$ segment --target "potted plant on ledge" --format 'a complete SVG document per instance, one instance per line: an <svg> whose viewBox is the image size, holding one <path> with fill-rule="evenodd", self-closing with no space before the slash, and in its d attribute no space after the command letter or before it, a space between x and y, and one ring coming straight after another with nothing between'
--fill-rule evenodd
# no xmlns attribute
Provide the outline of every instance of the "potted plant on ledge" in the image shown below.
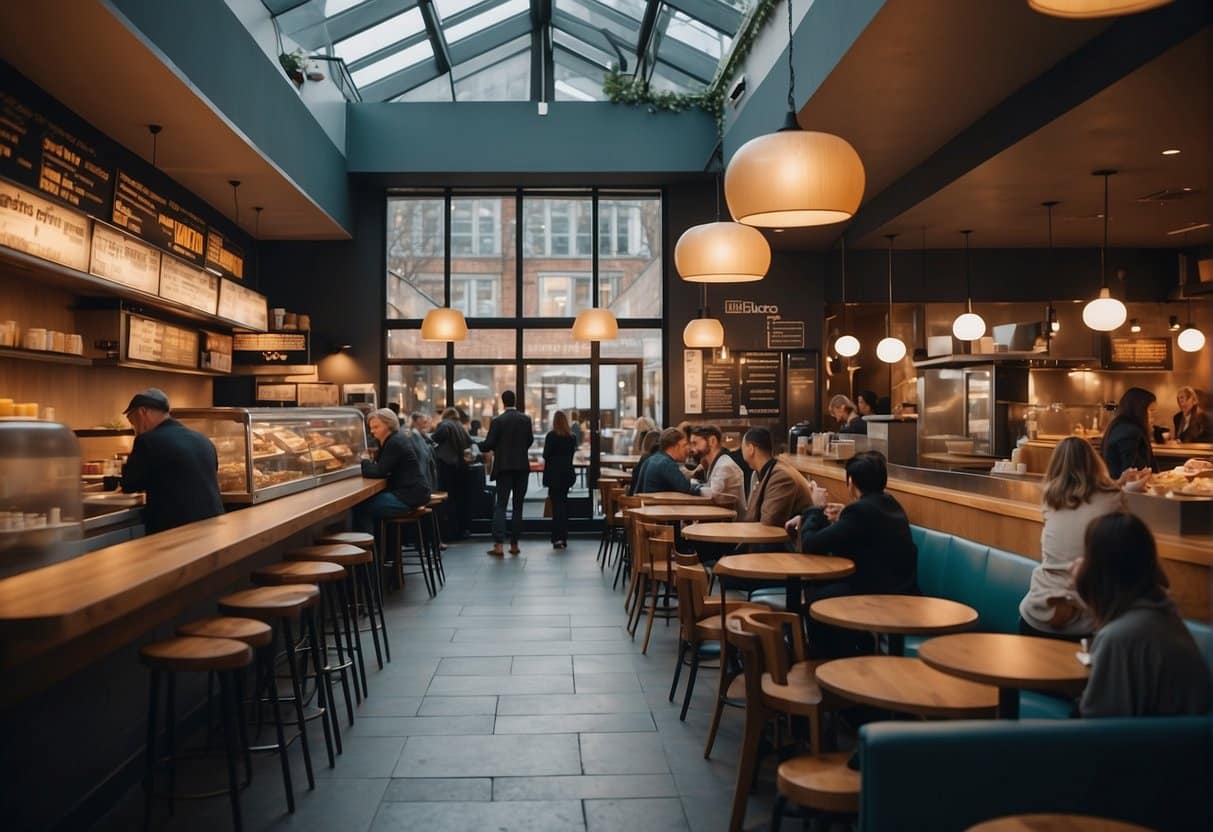
<svg viewBox="0 0 1213 832"><path fill-rule="evenodd" d="M296 85L297 87L301 87L304 82L305 78L304 74L307 63L307 59L302 50L296 50L292 52L284 52L279 55L279 62L286 73Z"/></svg>

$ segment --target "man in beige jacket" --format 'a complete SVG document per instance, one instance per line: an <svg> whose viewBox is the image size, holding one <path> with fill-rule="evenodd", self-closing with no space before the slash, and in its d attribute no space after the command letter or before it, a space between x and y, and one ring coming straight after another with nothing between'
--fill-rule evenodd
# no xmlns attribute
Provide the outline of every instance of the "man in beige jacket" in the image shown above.
<svg viewBox="0 0 1213 832"><path fill-rule="evenodd" d="M747 431L742 442L743 458L753 471L749 499L744 520L760 522L765 525L782 527L791 517L797 517L812 504L812 484L801 473L791 466L774 458L772 437L768 428L756 427Z"/></svg>

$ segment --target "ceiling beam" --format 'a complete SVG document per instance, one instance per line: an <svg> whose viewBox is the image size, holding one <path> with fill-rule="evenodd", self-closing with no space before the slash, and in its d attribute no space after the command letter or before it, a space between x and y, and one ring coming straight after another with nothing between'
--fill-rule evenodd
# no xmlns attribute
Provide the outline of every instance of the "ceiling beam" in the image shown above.
<svg viewBox="0 0 1213 832"><path fill-rule="evenodd" d="M854 241L874 232L972 170L1121 79L1213 22L1213 9L1203 0L1179 0L1172 4L1150 12L1120 19L1041 75L1020 88L862 206L846 230L846 236Z"/></svg>
<svg viewBox="0 0 1213 832"><path fill-rule="evenodd" d="M427 35L433 48L434 56L440 72L445 73L450 71L452 65L450 58L449 48L444 35L438 12L434 5L432 0L420 0L419 6Z"/></svg>
<svg viewBox="0 0 1213 832"><path fill-rule="evenodd" d="M649 56L656 40L656 24L661 5L661 0L647 0L637 36L636 51L638 58L638 64L636 70L637 76L643 74L647 77L649 68L655 63L655 56Z"/></svg>

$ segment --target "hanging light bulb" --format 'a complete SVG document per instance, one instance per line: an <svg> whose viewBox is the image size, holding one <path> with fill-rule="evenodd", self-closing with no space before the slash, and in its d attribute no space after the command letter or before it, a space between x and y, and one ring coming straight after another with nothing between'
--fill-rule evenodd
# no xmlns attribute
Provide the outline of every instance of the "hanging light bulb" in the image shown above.
<svg viewBox="0 0 1213 832"><path fill-rule="evenodd" d="M423 321L421 329L422 340L434 342L456 342L466 339L468 332L466 321L462 313L458 310L447 307L439 307L428 311Z"/></svg>
<svg viewBox="0 0 1213 832"><path fill-rule="evenodd" d="M970 229L961 231L965 238L966 307L966 311L960 315L954 320L952 328L953 334L958 340L971 342L979 339L986 333L986 323L981 316L973 312L971 296L971 275L969 245L969 236L973 231Z"/></svg>
<svg viewBox="0 0 1213 832"><path fill-rule="evenodd" d="M846 247L845 234L841 239L842 300L843 310L843 334L835 340L834 345L835 352L842 357L852 357L859 353L861 345L857 338L847 332L847 325L846 281L847 277L846 266Z"/></svg>
<svg viewBox="0 0 1213 832"><path fill-rule="evenodd" d="M802 129L797 121L794 94L794 74L791 0L788 0L788 65L789 70L788 111L783 129L752 139L736 151L725 173L725 191L730 213L738 222L757 227L783 228L825 225L851 219L858 207L864 193L865 175L860 156L847 141L833 134Z"/></svg>
<svg viewBox="0 0 1213 832"><path fill-rule="evenodd" d="M608 309L595 307L584 309L578 313L572 328L572 336L574 340L585 341L596 341L613 340L618 337L618 323L614 314Z"/></svg>
<svg viewBox="0 0 1213 832"><path fill-rule="evenodd" d="M886 337L879 341L876 348L877 357L883 362L893 364L903 359L907 351L906 345L899 339L892 336L893 294L892 288L893 282L893 257L895 234L885 235L889 241L888 286L889 305L886 323Z"/></svg>
<svg viewBox="0 0 1213 832"><path fill-rule="evenodd" d="M1101 270L1102 286L1098 297L1085 305L1082 312L1083 322L1091 329L1098 331L1112 331L1124 324L1127 318L1127 309L1121 301L1112 297L1107 285L1106 254L1108 243L1108 178L1117 171L1111 170L1100 170L1093 173L1104 178L1104 210L1103 214L1104 232L1103 244L1101 248Z"/></svg>
<svg viewBox="0 0 1213 832"><path fill-rule="evenodd" d="M1200 351L1205 346L1206 340L1205 335L1192 323L1191 312L1191 302L1189 298L1188 305L1188 318L1189 322L1177 336L1177 344L1181 350L1191 353Z"/></svg>
<svg viewBox="0 0 1213 832"><path fill-rule="evenodd" d="M1140 319L1134 318L1130 320L1130 324L1129 329L1131 333L1136 334L1140 333L1143 330L1139 320Z"/></svg>
<svg viewBox="0 0 1213 832"><path fill-rule="evenodd" d="M1130 15L1156 8L1169 4L1173 0L1028 0L1029 7L1038 12L1050 16L1073 19L1087 19Z"/></svg>

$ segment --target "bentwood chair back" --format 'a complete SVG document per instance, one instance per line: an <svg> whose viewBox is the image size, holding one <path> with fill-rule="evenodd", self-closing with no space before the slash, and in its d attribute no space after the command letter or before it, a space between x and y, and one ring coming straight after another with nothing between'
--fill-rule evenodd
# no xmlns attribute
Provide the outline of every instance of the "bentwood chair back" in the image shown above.
<svg viewBox="0 0 1213 832"><path fill-rule="evenodd" d="M806 661L806 651L802 620L796 613L772 612L753 613L747 617L745 624L749 631L760 637L764 659L764 666L776 684L786 685L789 673L794 663Z"/></svg>
<svg viewBox="0 0 1213 832"><path fill-rule="evenodd" d="M748 801L748 795L752 787L759 756L759 749L766 724L770 716L762 701L763 652L760 637L750 631L749 618L752 613L742 611L725 618L725 637L729 645L737 654L744 670L745 688L745 724L739 758L728 832L741 832Z"/></svg>

